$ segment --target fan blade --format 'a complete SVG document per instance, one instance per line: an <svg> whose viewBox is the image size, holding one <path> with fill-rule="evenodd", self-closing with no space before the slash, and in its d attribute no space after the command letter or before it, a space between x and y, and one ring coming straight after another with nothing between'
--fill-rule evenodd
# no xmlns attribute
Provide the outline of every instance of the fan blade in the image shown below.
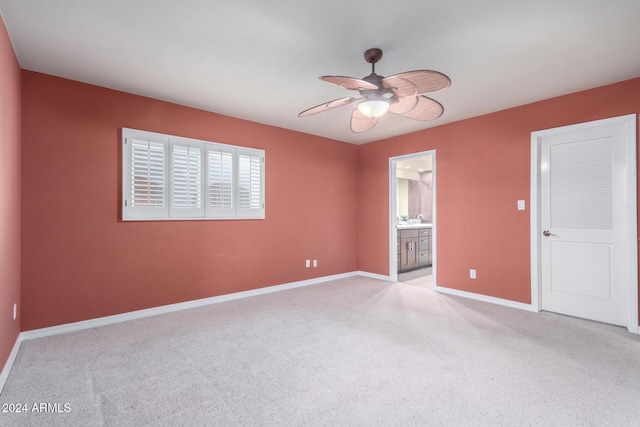
<svg viewBox="0 0 640 427"><path fill-rule="evenodd" d="M361 89L372 90L381 89L376 85L368 82L364 80L359 79L350 77L338 76L321 76L320 79L329 83L351 90L359 90Z"/></svg>
<svg viewBox="0 0 640 427"><path fill-rule="evenodd" d="M351 121L351 130L356 133L360 133L365 132L369 130L375 126L378 121L378 118L369 118L365 116L356 108L353 111Z"/></svg>
<svg viewBox="0 0 640 427"><path fill-rule="evenodd" d="M297 116L304 117L312 115L332 109L338 107L348 104L356 100L356 98L350 97L346 97L338 99L319 105L315 106L309 109L303 111Z"/></svg>
<svg viewBox="0 0 640 427"><path fill-rule="evenodd" d="M395 88L394 96L398 98L419 95L430 92L434 92L448 88L451 83L450 79L445 75L436 71L426 70L417 70L397 74L383 78L382 83L384 88Z"/></svg>
<svg viewBox="0 0 640 427"><path fill-rule="evenodd" d="M389 111L410 118L423 121L434 120L438 118L443 114L444 110L443 106L438 102L423 95L419 96L398 99L398 102L390 104Z"/></svg>
<svg viewBox="0 0 640 427"><path fill-rule="evenodd" d="M397 98L393 98L398 101L394 103L390 103L389 111L398 114L403 114L407 112L412 110L417 105L418 101L418 96L410 96L412 97Z"/></svg>

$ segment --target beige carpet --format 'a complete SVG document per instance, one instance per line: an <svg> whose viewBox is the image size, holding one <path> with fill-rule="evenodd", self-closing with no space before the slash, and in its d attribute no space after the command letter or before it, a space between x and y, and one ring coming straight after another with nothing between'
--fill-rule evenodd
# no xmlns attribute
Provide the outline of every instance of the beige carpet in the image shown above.
<svg viewBox="0 0 640 427"><path fill-rule="evenodd" d="M398 274L398 282L411 285L425 287L429 288L433 288L433 284L432 267L428 267L420 269Z"/></svg>
<svg viewBox="0 0 640 427"><path fill-rule="evenodd" d="M246 426L476 426L480 425L533 426L636 426L640 424L640 338L620 328L548 313L534 313L438 294L427 288L358 277L66 334L24 342L0 398L0 404L25 404L27 413L0 413L0 426L188 426L195 425ZM54 412L33 412L33 407L42 403Z"/></svg>

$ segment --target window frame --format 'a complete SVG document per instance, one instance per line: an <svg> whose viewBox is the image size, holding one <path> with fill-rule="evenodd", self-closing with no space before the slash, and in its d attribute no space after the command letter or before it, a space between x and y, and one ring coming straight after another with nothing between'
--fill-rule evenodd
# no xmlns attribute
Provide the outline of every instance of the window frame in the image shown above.
<svg viewBox="0 0 640 427"><path fill-rule="evenodd" d="M126 128L122 128L122 221L211 220L258 219L265 219L265 150L219 143ZM134 179L132 159L134 141L162 146L164 155L164 169L163 206L133 206L132 183ZM200 151L200 207L174 207L174 151L177 146ZM231 207L218 208L210 206L209 177L209 152L218 152L231 154ZM260 205L250 208L240 207L240 156L250 156L259 159L259 176L254 179L259 179L259 188L254 185L250 191L254 191L253 198L258 197Z"/></svg>

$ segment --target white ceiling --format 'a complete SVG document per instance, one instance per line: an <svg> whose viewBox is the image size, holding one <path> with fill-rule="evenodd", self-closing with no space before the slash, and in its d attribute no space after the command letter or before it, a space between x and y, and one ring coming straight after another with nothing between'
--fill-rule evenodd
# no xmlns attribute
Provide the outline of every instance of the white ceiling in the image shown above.
<svg viewBox="0 0 640 427"><path fill-rule="evenodd" d="M182 104L231 116L357 144L379 140L531 102L640 76L640 0L323 0L55 0L0 0L0 9L22 68ZM336 98L357 94L319 80L320 75L343 75L361 78L371 73L370 65L364 61L363 52L370 47L379 47L385 53L375 72L385 76L415 69L433 69L447 74L453 82L449 89L430 95L445 106L444 116L432 122L421 122L388 113L374 129L360 135L350 132L349 121L353 104L305 118L298 118L299 111Z"/></svg>
<svg viewBox="0 0 640 427"><path fill-rule="evenodd" d="M426 155L419 157L414 157L401 159L396 161L396 167L398 171L409 171L417 173L421 173L427 171L431 171L433 167L432 155Z"/></svg>

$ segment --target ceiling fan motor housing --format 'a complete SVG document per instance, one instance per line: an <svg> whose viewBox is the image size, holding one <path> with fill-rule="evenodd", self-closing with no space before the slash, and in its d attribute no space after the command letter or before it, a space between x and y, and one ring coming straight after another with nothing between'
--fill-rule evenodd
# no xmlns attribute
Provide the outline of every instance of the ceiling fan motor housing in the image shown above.
<svg viewBox="0 0 640 427"><path fill-rule="evenodd" d="M380 89L363 89L359 90L360 94L366 99L384 99L391 103L397 102L398 101L392 98L395 88L385 88L382 82L384 77L372 72L371 74L361 79L377 86Z"/></svg>

